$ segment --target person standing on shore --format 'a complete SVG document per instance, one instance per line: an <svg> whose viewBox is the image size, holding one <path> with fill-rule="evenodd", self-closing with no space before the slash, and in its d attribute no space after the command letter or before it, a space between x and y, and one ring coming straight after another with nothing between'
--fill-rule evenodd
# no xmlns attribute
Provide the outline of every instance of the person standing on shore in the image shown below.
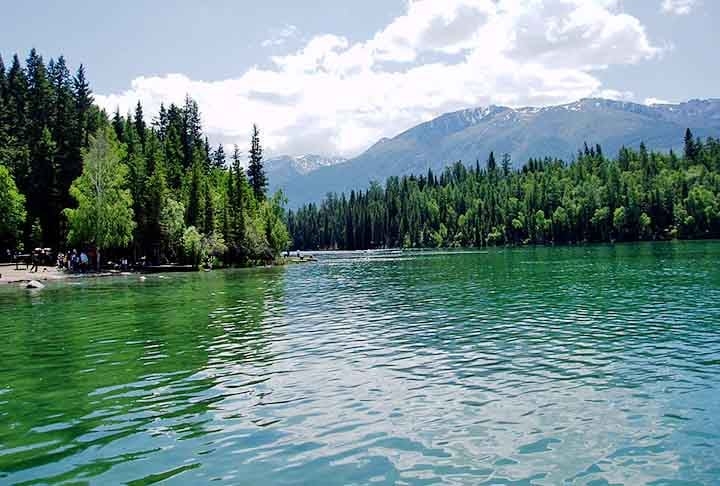
<svg viewBox="0 0 720 486"><path fill-rule="evenodd" d="M36 251L31 252L31 265L30 272L35 274L38 270L38 256Z"/></svg>

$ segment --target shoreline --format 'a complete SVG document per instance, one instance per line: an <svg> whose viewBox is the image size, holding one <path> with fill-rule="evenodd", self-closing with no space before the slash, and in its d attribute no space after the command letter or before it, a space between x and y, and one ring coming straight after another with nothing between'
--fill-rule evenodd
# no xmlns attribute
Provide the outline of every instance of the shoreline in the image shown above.
<svg viewBox="0 0 720 486"><path fill-rule="evenodd" d="M24 269L16 270L14 264L2 264L0 267L0 285L17 285L30 283L31 281L46 282L55 282L74 279L85 278L99 278L115 276L126 276L133 275L137 272L116 272L112 271L81 273L70 273L59 270L55 267L39 267L38 271L34 272Z"/></svg>
<svg viewBox="0 0 720 486"><path fill-rule="evenodd" d="M53 266L39 267L38 271L32 272L23 268L16 270L14 262L11 264L0 264L0 286L11 285L20 286L35 281L43 283L48 282L59 282L76 279L95 278L138 276L157 272L139 271L122 271L114 270L98 272L76 273L70 273L64 270L59 270ZM301 257L283 257L281 261L275 263L269 266L283 266L306 263L316 262L317 261L313 256ZM175 273L169 266L166 272L161 271L157 274L168 273ZM221 267L213 269L213 271L229 269L233 267ZM260 268L264 265L258 265L253 267L237 267L240 268ZM197 269L192 271L187 271L188 273L201 271L201 269Z"/></svg>

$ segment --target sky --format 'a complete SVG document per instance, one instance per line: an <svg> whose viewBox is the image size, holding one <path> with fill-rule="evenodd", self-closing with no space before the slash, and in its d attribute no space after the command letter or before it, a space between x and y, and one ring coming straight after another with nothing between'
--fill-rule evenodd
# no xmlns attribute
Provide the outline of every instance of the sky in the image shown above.
<svg viewBox="0 0 720 486"><path fill-rule="evenodd" d="M244 0L126 0L119 2L80 0L40 0L4 4L0 51L6 63L15 52L24 58L33 46L47 59L63 54L72 68L84 63L98 104L110 112L127 113L139 100L149 116L156 114L161 103L181 103L187 93L198 101L205 130L214 143L246 145L253 122L260 127L267 154L292 154L357 155L382 137L388 137L448 111L494 104L516 107L556 105L595 95L647 104L719 97L720 69L715 49L720 42L720 2L713 0L369 0L345 2L334 0L265 0L257 3Z"/></svg>

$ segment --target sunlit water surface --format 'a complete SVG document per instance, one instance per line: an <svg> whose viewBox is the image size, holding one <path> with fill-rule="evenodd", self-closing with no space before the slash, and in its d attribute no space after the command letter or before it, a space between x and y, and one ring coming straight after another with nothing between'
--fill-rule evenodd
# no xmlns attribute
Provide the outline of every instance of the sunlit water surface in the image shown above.
<svg viewBox="0 0 720 486"><path fill-rule="evenodd" d="M146 484L163 480L171 484L445 484L720 484L720 242L428 253L322 254L319 263L282 268L110 279L51 285L39 292L0 288L0 484Z"/></svg>

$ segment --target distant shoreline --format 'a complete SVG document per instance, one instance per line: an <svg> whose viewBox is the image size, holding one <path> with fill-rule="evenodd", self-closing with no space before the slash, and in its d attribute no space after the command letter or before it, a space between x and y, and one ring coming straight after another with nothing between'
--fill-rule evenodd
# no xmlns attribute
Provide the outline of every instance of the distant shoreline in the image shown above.
<svg viewBox="0 0 720 486"><path fill-rule="evenodd" d="M25 268L23 263L21 270L16 270L15 263L0 264L0 286L9 285L21 285L36 281L43 283L92 278L140 276L150 273L162 274L167 273L176 273L170 269L166 272L149 272L144 270L130 271L111 271L76 273L71 273L53 266L39 266L38 272L31 272ZM294 256L288 257L284 257L278 262L273 263L271 266L281 266L315 262L318 261L311 255L298 257ZM215 271L237 268L262 268L262 265L247 267L222 267L211 269ZM201 271L199 267L198 269L184 272L185 273L195 273Z"/></svg>

